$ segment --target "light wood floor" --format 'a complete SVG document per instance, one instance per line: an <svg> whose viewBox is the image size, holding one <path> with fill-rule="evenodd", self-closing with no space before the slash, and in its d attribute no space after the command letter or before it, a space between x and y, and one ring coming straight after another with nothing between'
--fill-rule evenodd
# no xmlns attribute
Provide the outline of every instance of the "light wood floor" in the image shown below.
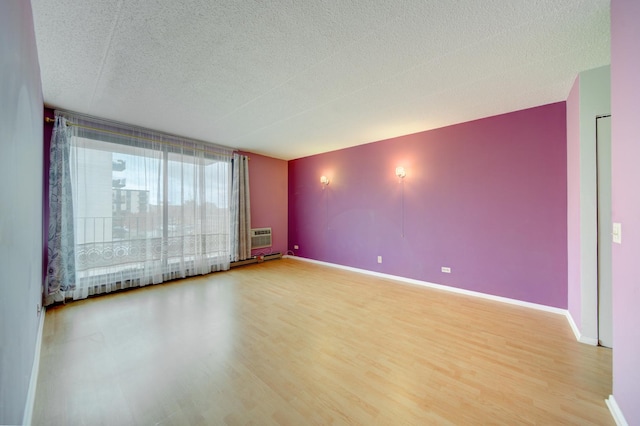
<svg viewBox="0 0 640 426"><path fill-rule="evenodd" d="M415 424L580 424L614 425L604 400L611 392L611 350L577 343L564 316L390 281L291 259L282 259L191 279L101 297L49 309L46 315L33 424L50 425L111 425L362 424L410 425Z"/></svg>

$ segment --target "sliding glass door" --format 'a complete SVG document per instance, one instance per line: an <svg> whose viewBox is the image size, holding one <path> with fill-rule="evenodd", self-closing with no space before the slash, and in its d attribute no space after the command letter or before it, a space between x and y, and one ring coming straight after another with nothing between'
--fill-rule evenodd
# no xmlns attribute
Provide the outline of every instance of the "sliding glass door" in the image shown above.
<svg viewBox="0 0 640 426"><path fill-rule="evenodd" d="M71 139L69 156L74 218L76 286L74 298L80 298L117 289L160 282L170 279L228 269L230 257L230 227L231 158L198 146L188 145L182 146L159 140L129 138L80 129Z"/></svg>

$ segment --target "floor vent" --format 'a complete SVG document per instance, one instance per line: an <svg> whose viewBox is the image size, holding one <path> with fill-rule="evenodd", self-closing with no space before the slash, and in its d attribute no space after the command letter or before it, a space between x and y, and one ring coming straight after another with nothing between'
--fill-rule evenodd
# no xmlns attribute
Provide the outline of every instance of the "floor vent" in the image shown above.
<svg viewBox="0 0 640 426"><path fill-rule="evenodd" d="M255 228L251 230L251 249L263 248L272 246L272 228Z"/></svg>

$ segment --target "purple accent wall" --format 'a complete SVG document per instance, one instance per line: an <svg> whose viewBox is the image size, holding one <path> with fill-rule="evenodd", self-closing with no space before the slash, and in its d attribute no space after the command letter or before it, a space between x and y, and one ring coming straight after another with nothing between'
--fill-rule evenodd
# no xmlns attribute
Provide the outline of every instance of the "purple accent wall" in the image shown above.
<svg viewBox="0 0 640 426"><path fill-rule="evenodd" d="M566 102L567 126L567 209L568 253L568 309L577 327L581 329L582 304L581 299L581 262L580 255L581 251L580 224L580 95L579 91L580 85L580 79L578 75L573 85Z"/></svg>
<svg viewBox="0 0 640 426"><path fill-rule="evenodd" d="M252 153L244 153L250 157L249 167L250 193L252 228L272 227L272 247L252 250L252 255L278 252L285 254L287 249L288 235L287 213L288 205L288 197L287 188L288 170L287 161L268 157Z"/></svg>
<svg viewBox="0 0 640 426"><path fill-rule="evenodd" d="M613 339L614 343L613 360L613 394L629 425L640 424L640 321L640 277L637 266L640 258L640 86L640 56L637 51L640 44L640 2L633 0L612 0L611 5L611 38L612 114L612 187L613 221L622 223L622 244L613 244Z"/></svg>
<svg viewBox="0 0 640 426"><path fill-rule="evenodd" d="M567 308L567 209L566 104L562 102L294 160L289 162L289 249L299 245L295 253L303 257L385 273L561 308ZM395 166L405 166L408 176L401 182L394 174ZM320 175L327 175L332 182L324 189L320 183ZM451 267L452 274L441 273L441 266ZM377 256L382 256L383 264L377 263Z"/></svg>

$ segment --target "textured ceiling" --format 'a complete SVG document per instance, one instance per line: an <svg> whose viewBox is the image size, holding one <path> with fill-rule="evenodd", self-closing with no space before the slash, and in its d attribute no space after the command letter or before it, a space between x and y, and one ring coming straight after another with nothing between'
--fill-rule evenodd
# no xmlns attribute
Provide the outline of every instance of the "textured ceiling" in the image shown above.
<svg viewBox="0 0 640 426"><path fill-rule="evenodd" d="M137 0L32 0L45 103L49 106L85 113L284 159L291 159L548 103L565 100L578 72L610 63L609 0L313 0Z"/></svg>

